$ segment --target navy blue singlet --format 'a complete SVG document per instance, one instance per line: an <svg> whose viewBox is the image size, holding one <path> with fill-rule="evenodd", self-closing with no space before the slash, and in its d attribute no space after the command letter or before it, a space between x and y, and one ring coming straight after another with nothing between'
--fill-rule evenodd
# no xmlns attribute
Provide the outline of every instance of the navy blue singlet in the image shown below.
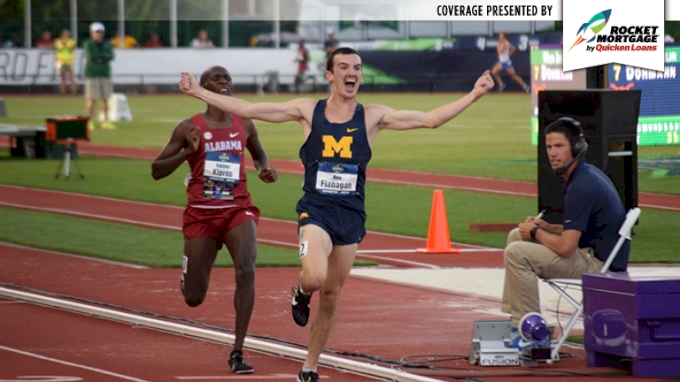
<svg viewBox="0 0 680 382"><path fill-rule="evenodd" d="M367 165L371 158L371 150L368 140L365 121L364 109L361 104L357 104L353 117L350 121L343 123L332 123L327 120L324 113L327 100L319 100L314 110L311 133L300 150L300 157L305 169L303 188L306 198L316 201L330 201L335 205L357 211L364 212L364 191Z"/></svg>

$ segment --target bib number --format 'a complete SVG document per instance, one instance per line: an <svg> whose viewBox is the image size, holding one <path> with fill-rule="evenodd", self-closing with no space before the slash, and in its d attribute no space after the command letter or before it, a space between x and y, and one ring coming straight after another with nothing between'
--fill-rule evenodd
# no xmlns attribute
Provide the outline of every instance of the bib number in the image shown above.
<svg viewBox="0 0 680 382"><path fill-rule="evenodd" d="M320 162L317 170L316 183L316 189L319 193L327 195L350 195L356 192L358 177L358 166L354 164L333 163L327 162Z"/></svg>
<svg viewBox="0 0 680 382"><path fill-rule="evenodd" d="M219 152L207 152L204 164L204 182L203 189L205 198L223 200L233 200L234 196L233 194L234 186L239 183L240 171L240 157L234 154Z"/></svg>

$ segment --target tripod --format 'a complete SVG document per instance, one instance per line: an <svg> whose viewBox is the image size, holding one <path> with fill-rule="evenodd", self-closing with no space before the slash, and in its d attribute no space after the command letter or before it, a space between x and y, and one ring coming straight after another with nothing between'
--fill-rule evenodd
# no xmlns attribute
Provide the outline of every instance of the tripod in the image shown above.
<svg viewBox="0 0 680 382"><path fill-rule="evenodd" d="M69 143L65 146L64 153L63 161L61 162L55 175L55 180L59 178L62 166L64 167L64 173L66 180L69 180L70 174L70 168L71 156L73 156L73 160L78 170L80 177L84 180L84 176L80 168L77 160L76 151L77 145L74 143L72 138L68 138L67 140Z"/></svg>

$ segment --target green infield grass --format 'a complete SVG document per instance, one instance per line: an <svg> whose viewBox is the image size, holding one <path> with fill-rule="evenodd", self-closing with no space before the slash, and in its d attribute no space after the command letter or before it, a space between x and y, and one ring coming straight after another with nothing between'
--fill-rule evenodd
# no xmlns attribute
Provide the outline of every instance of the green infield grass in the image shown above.
<svg viewBox="0 0 680 382"><path fill-rule="evenodd" d="M70 181L53 179L59 160L34 160L12 159L5 156L0 159L0 183L65 191L147 202L183 206L186 202L186 194L182 181L185 174L189 171L186 165L167 178L156 182L150 177L150 161L84 156L78 161L86 177L85 181L73 176ZM452 241L502 248L505 244L506 233L481 233L469 232L470 223L519 222L535 212L537 208L535 198L507 196L445 190L445 198ZM382 184L368 182L366 192L367 226L369 230L426 238L429 223L433 192L433 188ZM650 263L663 262L679 262L676 249L680 244L680 220L677 213L644 209L633 240L632 262ZM262 211L263 216L292 221L296 220L295 205L302 194L301 187L302 176L281 174L277 183L265 184L259 180L254 172L248 170L249 186L254 202Z"/></svg>
<svg viewBox="0 0 680 382"><path fill-rule="evenodd" d="M531 144L530 131L531 104L529 94L491 94L484 97L459 116L435 131L420 129L399 132L386 130L378 136L374 146L371 167L474 176L537 182L537 147ZM128 99L134 120L129 122L118 122L116 130L96 130L92 132L92 143L159 149L164 146L177 122L203 110L206 105L194 98L178 95L130 95ZM62 115L76 115L84 113L84 100L80 97L43 96L39 97L9 96L5 98L9 116L1 122L31 125L44 125L45 118ZM257 121L261 138L270 158L296 160L302 141L301 129L298 123L273 124ZM380 103L395 108L427 111L462 97L462 93L389 93L385 94L359 93L358 100L364 104ZM651 168L640 166L639 177L639 191L680 194L680 175L680 169ZM639 147L639 160L673 158L680 158L680 145ZM241 97L250 101L282 102L295 98L291 95L263 96L245 94ZM311 98L323 98L326 94L310 94Z"/></svg>
<svg viewBox="0 0 680 382"><path fill-rule="evenodd" d="M137 227L123 224L78 218L48 213L21 210L0 207L0 214L5 221L12 221L0 230L0 241L38 248L88 256L127 263L162 268L182 268L183 238L181 233ZM257 267L300 267L297 250L258 244L258 255L256 263ZM223 247L216 260L216 267L233 267L233 263L228 251ZM357 260L354 265L375 265L377 263Z"/></svg>

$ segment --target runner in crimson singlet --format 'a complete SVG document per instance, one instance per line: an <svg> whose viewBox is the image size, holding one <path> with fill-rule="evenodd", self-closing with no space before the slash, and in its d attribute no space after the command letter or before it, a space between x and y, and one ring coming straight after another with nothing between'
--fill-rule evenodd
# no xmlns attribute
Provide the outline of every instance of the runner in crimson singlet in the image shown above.
<svg viewBox="0 0 680 382"><path fill-rule="evenodd" d="M276 170L270 167L267 156L259 140L256 127L252 120L223 112L209 105L205 112L184 120L176 126L168 143L152 164L152 177L157 180L169 175L187 160L192 171L187 186L188 203L183 216L183 233L185 238L183 272L180 285L186 302L191 308L200 305L206 297L210 273L219 250L226 244L234 263L236 279L234 303L236 311L235 342L228 364L233 372L241 374L254 372L254 368L245 362L242 351L244 341L254 304L255 294L254 284L256 252L256 226L260 213L258 208L251 203L251 197L248 191L244 160L244 149L248 149L261 180L267 183L275 182L277 178ZM224 67L215 66L205 71L200 80L200 85L211 92L231 96L233 89L232 78Z"/></svg>

